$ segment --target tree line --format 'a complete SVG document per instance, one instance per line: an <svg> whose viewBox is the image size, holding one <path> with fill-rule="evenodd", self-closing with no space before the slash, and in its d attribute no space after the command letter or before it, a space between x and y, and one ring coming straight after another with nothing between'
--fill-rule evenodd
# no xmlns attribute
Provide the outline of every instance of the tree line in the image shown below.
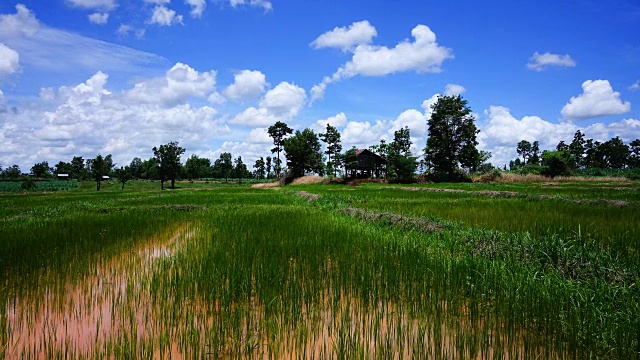
<svg viewBox="0 0 640 360"><path fill-rule="evenodd" d="M279 178L284 176L295 177L312 174L348 177L356 176L357 154L355 146L343 153L340 131L328 123L324 132L318 134L308 128L295 131L282 121L278 121L267 129L274 145L269 156L257 158L251 172L240 155L234 159L230 152L221 153L215 161L192 154L182 165L181 158L185 151L176 141L153 148L153 156L145 161L136 157L126 166L116 167L110 154L89 159L76 156L69 162L61 161L51 168L46 161L33 165L30 170L35 178L45 178L60 174L68 174L76 180L95 180L98 191L104 176L116 177L123 185L130 179L160 180L162 189L167 180L174 189L176 179L243 179L251 178L262 179ZM395 131L393 140L388 143L382 139L379 144L371 145L368 149L385 160L385 177L393 182L413 182L417 172L427 175L427 179L435 181L462 181L468 178L469 174L490 172L495 169L488 161L492 154L477 149L477 136L479 132L472 111L461 96L442 96L431 106L432 114L428 121L428 139L423 150L424 156L420 159L411 152L412 143L409 128L405 127ZM538 140L531 143L525 140L520 141L517 146L518 158L510 162L509 169L515 171L538 173L551 176L568 175L579 169L640 168L640 140L636 139L626 146L618 136L604 143L585 138L583 132L577 131L571 144L560 142L554 150L541 151ZM12 180L21 177L20 167L14 165L5 169L0 168L0 178ZM282 154L287 162L283 167ZM326 145L323 152L321 142Z"/></svg>

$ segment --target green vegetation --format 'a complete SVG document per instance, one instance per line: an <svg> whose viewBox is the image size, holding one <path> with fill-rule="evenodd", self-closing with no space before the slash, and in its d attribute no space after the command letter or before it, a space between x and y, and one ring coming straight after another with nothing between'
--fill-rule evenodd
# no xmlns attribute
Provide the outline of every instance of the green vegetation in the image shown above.
<svg viewBox="0 0 640 360"><path fill-rule="evenodd" d="M7 192L43 191L47 192L54 191L62 191L75 189L79 188L79 183L76 181L59 180L39 181L34 181L28 178L22 181L0 181L0 193Z"/></svg>
<svg viewBox="0 0 640 360"><path fill-rule="evenodd" d="M93 191L91 182L72 192L39 194L2 194L0 203L0 358L72 357L133 358L183 357L188 358L520 358L640 358L640 288L638 184L630 181L614 183L437 184L417 186L373 184L288 186L280 190L254 189L229 183L177 182L176 190L162 191L151 181L129 181L124 192L117 181L104 183L100 192Z"/></svg>

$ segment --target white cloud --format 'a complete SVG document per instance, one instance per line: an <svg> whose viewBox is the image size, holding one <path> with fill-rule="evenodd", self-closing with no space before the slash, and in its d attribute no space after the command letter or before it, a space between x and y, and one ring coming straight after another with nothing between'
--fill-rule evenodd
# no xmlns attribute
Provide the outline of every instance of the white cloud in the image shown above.
<svg viewBox="0 0 640 360"><path fill-rule="evenodd" d="M617 115L631 111L631 104L627 101L625 102L621 101L619 92L614 92L608 80L587 80L582 85L583 93L576 97L572 97L566 105L561 110L562 115L570 119L586 119L600 116L613 115Z"/></svg>
<svg viewBox="0 0 640 360"><path fill-rule="evenodd" d="M246 5L254 7L259 7L264 8L265 12L272 11L273 9L272 3L268 0L230 0L230 5L234 8L239 6Z"/></svg>
<svg viewBox="0 0 640 360"><path fill-rule="evenodd" d="M321 35L310 44L314 49L331 47L341 49L344 51L351 50L358 45L371 43L372 39L377 35L377 30L366 20L352 23L349 27L336 27L332 30Z"/></svg>
<svg viewBox="0 0 640 360"><path fill-rule="evenodd" d="M321 133L327 130L326 129L327 125L330 125L336 128L341 128L347 124L347 117L342 111L334 116L329 117L325 119L321 119L317 121L309 127L317 133Z"/></svg>
<svg viewBox="0 0 640 360"><path fill-rule="evenodd" d="M491 106L484 113L484 124L478 125L481 131L478 137L480 149L492 152L491 163L501 166L518 157L516 150L517 144L520 140L539 141L541 150L553 150L560 141L571 142L576 131L580 130L589 138L603 142L619 135L626 143L640 136L640 120L627 119L607 124L597 123L585 127L581 127L569 122L552 123L537 116L526 116L520 119L515 118L505 106Z"/></svg>
<svg viewBox="0 0 640 360"><path fill-rule="evenodd" d="M113 10L116 6L116 0L67 0L67 4L68 3L73 6L78 7L89 9L100 9L108 11Z"/></svg>
<svg viewBox="0 0 640 360"><path fill-rule="evenodd" d="M348 122L341 135L344 149L348 149L355 145L358 148L368 148L369 146L379 144L381 139L389 140L388 134L389 122L380 120L379 120L374 123L367 121L362 122L352 121Z"/></svg>
<svg viewBox="0 0 640 360"><path fill-rule="evenodd" d="M410 131L412 137L423 137L427 132L427 119L424 114L417 110L413 109L408 109L403 112L392 122L391 127L388 132L391 138L393 136L394 132L400 129L405 127L409 127Z"/></svg>
<svg viewBox="0 0 640 360"><path fill-rule="evenodd" d="M186 3L191 6L191 10L190 15L194 18L200 18L202 15L206 7L206 1L204 0L185 0L185 4Z"/></svg>
<svg viewBox="0 0 640 360"><path fill-rule="evenodd" d="M41 88L40 91L39 95L41 100L46 101L51 101L55 99L55 92L53 88L49 87L45 88Z"/></svg>
<svg viewBox="0 0 640 360"><path fill-rule="evenodd" d="M259 104L259 108L251 107L236 115L231 122L237 124L252 126L268 126L272 125L277 121L286 121L295 118L304 105L306 98L305 90L296 85L286 82L282 82L275 87L267 92L261 100Z"/></svg>
<svg viewBox="0 0 640 360"><path fill-rule="evenodd" d="M447 84L445 88L444 95L449 96L454 96L463 94L466 90L462 85L456 84Z"/></svg>
<svg viewBox="0 0 640 360"><path fill-rule="evenodd" d="M257 97L264 92L267 85L266 77L261 71L242 70L234 75L234 82L224 90L224 94L227 98L238 101L256 98Z"/></svg>
<svg viewBox="0 0 640 360"><path fill-rule="evenodd" d="M169 4L171 0L144 0L145 3L147 3L159 5Z"/></svg>
<svg viewBox="0 0 640 360"><path fill-rule="evenodd" d="M640 80L637 81L630 86L629 89L631 91L636 91L640 89Z"/></svg>
<svg viewBox="0 0 640 360"><path fill-rule="evenodd" d="M568 54L562 55L550 53L549 52L542 54L535 52L530 59L530 61L527 65L528 68L535 71L541 71L545 70L549 67L555 66L556 67L576 67L576 62Z"/></svg>
<svg viewBox="0 0 640 360"><path fill-rule="evenodd" d="M18 72L20 68L20 57L18 53L13 49L7 46L0 42L0 79L4 76L12 74Z"/></svg>
<svg viewBox="0 0 640 360"><path fill-rule="evenodd" d="M148 21L151 24L157 24L161 26L170 26L176 24L183 24L183 15L177 15L176 11L168 8L164 6L156 6L151 17Z"/></svg>
<svg viewBox="0 0 640 360"><path fill-rule="evenodd" d="M110 13L101 13L97 12L92 14L88 15L88 18L90 22L95 24L102 25L106 24L108 22L109 14Z"/></svg>
<svg viewBox="0 0 640 360"><path fill-rule="evenodd" d="M436 41L436 35L428 26L418 25L410 32L414 38L413 42L406 40L397 44L393 49L383 46L364 44L358 45L353 51L353 58L342 66L331 76L326 76L321 83L314 86L311 91L312 95L312 101L321 98L328 85L339 80L356 76L383 76L400 72L413 71L420 73L436 73L441 71L441 66L444 61L453 57L451 50L441 46Z"/></svg>
<svg viewBox="0 0 640 360"><path fill-rule="evenodd" d="M244 140L250 143L271 144L273 143L273 139L269 136L268 132L268 128L264 127L259 127L251 130Z"/></svg>
<svg viewBox="0 0 640 360"><path fill-rule="evenodd" d="M159 104L166 107L171 107L183 102L191 97L197 97L204 98L210 95L215 88L216 80L216 72L212 70L208 72L199 72L187 65L182 63L176 63L172 68L167 71L164 77L145 80L135 84L134 88L127 91L129 101L153 104Z"/></svg>
<svg viewBox="0 0 640 360"><path fill-rule="evenodd" d="M0 88L0 114L5 112L6 110L5 100L3 91Z"/></svg>
<svg viewBox="0 0 640 360"><path fill-rule="evenodd" d="M85 82L74 86L61 87L59 91L61 101L56 104L41 104L26 103L15 112L6 115L0 127L0 139L6 146L0 149L0 163L18 163L22 168L44 160L51 162L68 161L74 156L93 157L99 153L112 153L116 162L126 165L135 156L144 158L152 156L151 147L171 141L177 141L191 152L202 154L208 152L212 140L229 135L231 131L223 119L216 118L216 110L208 106L197 107L187 104L181 104L171 107L129 101L127 91L113 92L107 89L108 74L97 73Z"/></svg>
<svg viewBox="0 0 640 360"><path fill-rule="evenodd" d="M56 29L41 25L32 13L25 6L18 4L16 14L0 15L0 41L11 47L20 54L20 60L23 66L27 65L43 70L59 73L77 73L80 69L92 74L98 70L140 73L152 66L166 65L166 60L157 55L110 43L82 36L74 33Z"/></svg>

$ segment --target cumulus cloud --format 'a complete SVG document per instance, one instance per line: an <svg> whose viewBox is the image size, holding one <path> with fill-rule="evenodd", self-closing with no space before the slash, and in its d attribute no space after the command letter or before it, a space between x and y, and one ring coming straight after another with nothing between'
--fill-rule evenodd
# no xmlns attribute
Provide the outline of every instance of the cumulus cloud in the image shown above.
<svg viewBox="0 0 640 360"><path fill-rule="evenodd" d="M273 9L272 3L268 0L230 0L230 5L235 8L236 7L246 5L254 7L259 7L264 8L265 12L272 11Z"/></svg>
<svg viewBox="0 0 640 360"><path fill-rule="evenodd" d="M212 70L208 72L199 72L187 65L182 63L176 63L172 68L167 71L164 77L145 80L135 84L133 88L127 91L129 101L153 104L158 104L167 107L174 106L192 97L197 97L204 98L210 95L214 91L216 82L216 72Z"/></svg>
<svg viewBox="0 0 640 360"><path fill-rule="evenodd" d="M541 150L554 149L560 141L570 142L578 129L588 137L603 142L619 135L624 141L628 142L638 137L640 130L640 120L632 119L627 119L607 124L601 123L596 123L585 127L581 127L569 122L554 123L543 119L537 116L525 116L520 119L515 118L505 106L490 106L484 113L484 122L478 126L481 131L478 136L480 149L490 151L492 155L491 162L495 165L507 164L518 156L516 151L517 143L522 140L532 141L539 141Z"/></svg>
<svg viewBox="0 0 640 360"><path fill-rule="evenodd" d="M333 116L324 119L317 120L317 121L309 127L317 133L321 133L327 130L326 129L327 125L330 125L336 128L341 128L347 124L347 117L344 113L345 112L341 112Z"/></svg>
<svg viewBox="0 0 640 360"><path fill-rule="evenodd" d="M272 125L277 121L286 121L295 118L304 105L306 98L305 90L296 85L286 82L282 82L268 91L260 101L258 108L251 107L236 115L231 122L235 124L239 124L249 126L268 126Z"/></svg>
<svg viewBox="0 0 640 360"><path fill-rule="evenodd" d="M20 54L20 61L23 66L27 65L39 69L59 73L77 72L83 70L92 73L99 70L106 71L116 70L120 72L130 72L139 74L152 67L160 65L166 65L166 60L160 56L126 47L82 36L74 33L52 28L40 23L29 9L19 3L16 7L16 14L0 14L0 41L12 48Z"/></svg>
<svg viewBox="0 0 640 360"><path fill-rule="evenodd" d="M51 101L55 99L55 92L53 88L49 87L45 88L41 88L40 91L39 96L41 100L46 101Z"/></svg>
<svg viewBox="0 0 640 360"><path fill-rule="evenodd" d="M73 6L88 9L100 9L108 11L113 10L116 6L116 0L67 0L67 3Z"/></svg>
<svg viewBox="0 0 640 360"><path fill-rule="evenodd" d="M372 39L377 35L376 29L366 20L362 21L356 22L347 27L336 27L332 30L321 35L310 44L314 48L338 48L344 51L351 50L358 45L371 43Z"/></svg>
<svg viewBox="0 0 640 360"><path fill-rule="evenodd" d="M618 115L631 111L631 105L629 101L623 102L620 98L620 93L613 90L608 80L588 80L582 83L583 93L576 97L572 97L566 105L561 110L562 115L570 119L587 119L599 116Z"/></svg>
<svg viewBox="0 0 640 360"><path fill-rule="evenodd" d="M4 76L18 72L20 68L20 57L18 53L13 49L7 46L0 42L0 79Z"/></svg>
<svg viewBox="0 0 640 360"><path fill-rule="evenodd" d="M545 70L550 67L576 67L576 62L568 54L562 55L550 53L549 52L542 54L535 52L530 59L527 65L528 68L535 71L541 71Z"/></svg>
<svg viewBox="0 0 640 360"><path fill-rule="evenodd" d="M151 147L171 141L177 141L191 152L206 153L212 140L229 135L231 131L223 119L217 118L217 110L208 106L197 107L184 103L169 107L157 104L130 102L128 91L115 92L108 90L108 74L98 72L84 82L75 86L61 87L58 91L59 102L32 106L28 102L15 113L7 114L0 128L0 137L6 146L0 149L0 162L5 163L16 163L23 167L45 160L52 162L63 160L68 161L74 156L93 157L97 154L113 153L116 162L126 164L134 157L151 157Z"/></svg>
<svg viewBox="0 0 640 360"><path fill-rule="evenodd" d="M204 0L185 0L185 4L186 3L191 6L191 10L190 13L191 17L196 18L200 18L202 15L206 7L206 1Z"/></svg>
<svg viewBox="0 0 640 360"><path fill-rule="evenodd" d="M354 48L352 59L339 68L333 75L324 77L321 83L314 86L311 91L312 101L321 98L329 84L344 79L356 76L383 76L400 72L413 71L420 73L436 73L441 71L441 66L444 61L453 57L451 50L441 46L437 43L435 34L427 25L418 25L411 31L414 41L406 40L391 48L384 46L361 44Z"/></svg>
<svg viewBox="0 0 640 360"><path fill-rule="evenodd" d="M90 22L98 25L103 25L107 23L108 22L109 14L107 13L101 13L97 12L92 14L88 15L88 18Z"/></svg>
<svg viewBox="0 0 640 360"><path fill-rule="evenodd" d="M444 95L449 96L454 96L463 94L466 90L462 85L456 84L447 84L445 88Z"/></svg>
<svg viewBox="0 0 640 360"><path fill-rule="evenodd" d="M176 24L183 24L183 15L177 15L176 11L161 5L154 8L151 18L147 21L151 24L156 24L162 26L170 26Z"/></svg>
<svg viewBox="0 0 640 360"><path fill-rule="evenodd" d="M238 101L256 98L257 97L264 92L267 85L266 76L260 71L243 70L234 74L234 82L224 90L224 94L227 98Z"/></svg>
<svg viewBox="0 0 640 360"><path fill-rule="evenodd" d="M269 144L273 144L273 139L269 136L267 127L259 127L257 128L253 128L246 137L245 141L250 143Z"/></svg>
<svg viewBox="0 0 640 360"><path fill-rule="evenodd" d="M640 80L637 81L630 86L629 89L631 91L636 91L640 89Z"/></svg>

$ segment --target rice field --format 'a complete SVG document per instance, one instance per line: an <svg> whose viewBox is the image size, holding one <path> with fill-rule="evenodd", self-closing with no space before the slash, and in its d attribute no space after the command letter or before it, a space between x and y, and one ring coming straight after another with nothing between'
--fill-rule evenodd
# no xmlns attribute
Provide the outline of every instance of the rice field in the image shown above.
<svg viewBox="0 0 640 360"><path fill-rule="evenodd" d="M263 188L211 183L181 183L176 190L159 191L159 184L131 181L122 192L116 182L95 193L92 183L82 183L80 189L57 193L0 194L0 359L144 358L224 359L233 358L367 359L414 358L421 359L640 358L640 306L638 240L638 183L560 183L549 189L537 183L511 184L426 185L417 187L452 190L419 190L381 184L366 184L356 187L328 184Z"/></svg>

